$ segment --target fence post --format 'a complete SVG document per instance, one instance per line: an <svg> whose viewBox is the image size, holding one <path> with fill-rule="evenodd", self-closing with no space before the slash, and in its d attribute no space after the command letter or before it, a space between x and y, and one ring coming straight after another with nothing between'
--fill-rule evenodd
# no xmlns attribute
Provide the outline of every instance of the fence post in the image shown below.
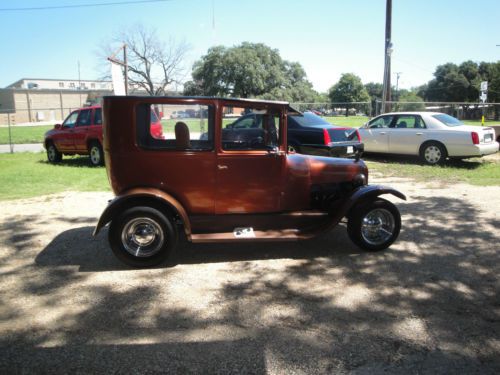
<svg viewBox="0 0 500 375"><path fill-rule="evenodd" d="M8 125L9 141L10 152L12 155L13 151L13 147L11 133L11 126L10 117L10 113L8 113Z"/></svg>

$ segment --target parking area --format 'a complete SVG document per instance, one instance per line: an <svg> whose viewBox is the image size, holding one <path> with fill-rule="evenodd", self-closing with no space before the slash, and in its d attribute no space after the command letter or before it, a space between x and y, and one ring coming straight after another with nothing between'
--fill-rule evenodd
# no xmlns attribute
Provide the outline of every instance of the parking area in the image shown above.
<svg viewBox="0 0 500 375"><path fill-rule="evenodd" d="M112 193L68 193L2 202L0 214L0 372L81 372L152 373L156 372L241 373L500 373L499 226L500 196L498 186L480 187L463 184L448 185L404 179L377 179L375 175L371 183L387 183L408 195L407 202L394 200L402 211L403 226L399 241L383 253L360 252L349 240L342 225L322 238L299 243L182 245L169 264L154 269L136 270L125 267L111 254L104 231L96 238L91 237L93 226Z"/></svg>

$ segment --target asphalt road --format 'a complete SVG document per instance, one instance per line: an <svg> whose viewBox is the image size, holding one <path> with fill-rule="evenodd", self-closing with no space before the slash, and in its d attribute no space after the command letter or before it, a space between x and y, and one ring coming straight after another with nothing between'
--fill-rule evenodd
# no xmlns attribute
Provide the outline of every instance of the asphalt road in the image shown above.
<svg viewBox="0 0 500 375"><path fill-rule="evenodd" d="M408 202L395 200L402 213L403 225L399 240L388 250L377 253L362 252L350 242L342 225L320 238L300 243L234 244L183 244L173 255L169 263L153 269L135 270L122 265L110 252L105 229L97 238L90 237L93 227L111 195L107 193L69 193L0 203L0 373L118 373L131 374L154 373L247 374L500 374L500 249L499 218L500 196L498 187L475 187L467 185L446 185L400 180L377 180L371 182L391 185L408 195Z"/></svg>
<svg viewBox="0 0 500 375"><path fill-rule="evenodd" d="M13 144L12 147L13 152L36 152L45 151L45 150L42 144ZM11 151L11 146L7 144L1 144L0 147L0 153L10 153Z"/></svg>

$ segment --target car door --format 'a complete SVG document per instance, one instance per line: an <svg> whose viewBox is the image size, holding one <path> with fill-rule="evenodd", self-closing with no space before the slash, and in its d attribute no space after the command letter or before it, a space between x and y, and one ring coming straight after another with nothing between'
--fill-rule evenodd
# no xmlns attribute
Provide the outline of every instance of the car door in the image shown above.
<svg viewBox="0 0 500 375"><path fill-rule="evenodd" d="M359 129L361 136L361 140L364 144L365 150L367 152L375 152L384 153L389 151L389 140L388 133L389 127L393 121L394 117L393 115L382 115L372 120L363 128Z"/></svg>
<svg viewBox="0 0 500 375"><path fill-rule="evenodd" d="M426 128L425 124L420 116L415 114L403 114L396 116L389 129L389 152L399 154L418 155L419 149L426 137Z"/></svg>
<svg viewBox="0 0 500 375"><path fill-rule="evenodd" d="M74 151L73 133L79 113L78 109L77 111L74 111L66 118L61 127L61 129L54 137L54 141L56 146L59 151L67 152Z"/></svg>
<svg viewBox="0 0 500 375"><path fill-rule="evenodd" d="M79 152L83 151L87 151L87 146L86 141L88 136L89 128L91 124L92 120L92 109L88 108L89 109L84 109L80 110L80 114L79 114L73 134L74 149Z"/></svg>
<svg viewBox="0 0 500 375"><path fill-rule="evenodd" d="M219 125L217 150L216 189L216 199L215 210L216 214L244 214L278 212L280 208L280 202L283 183L283 173L286 159L285 146L281 141L283 137L283 117L279 110L266 109L246 108L245 113L259 114L254 118L259 120L252 124L258 124L257 128L249 128L257 133L249 132L247 127L240 129L246 135L252 134L252 140L234 135L233 139L223 139L222 121ZM233 108L224 107L222 113L234 113ZM238 131L238 129L228 129L228 131Z"/></svg>

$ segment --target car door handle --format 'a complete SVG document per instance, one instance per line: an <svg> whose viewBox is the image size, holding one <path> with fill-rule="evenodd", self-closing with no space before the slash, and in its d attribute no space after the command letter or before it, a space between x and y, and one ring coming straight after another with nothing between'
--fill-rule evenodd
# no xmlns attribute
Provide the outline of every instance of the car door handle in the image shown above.
<svg viewBox="0 0 500 375"><path fill-rule="evenodd" d="M217 165L217 166L219 170L223 170L228 169L228 166L226 165Z"/></svg>
<svg viewBox="0 0 500 375"><path fill-rule="evenodd" d="M385 133L387 132L381 132L378 134L383 135L387 134Z"/></svg>
<svg viewBox="0 0 500 375"><path fill-rule="evenodd" d="M416 135L420 136L424 134L422 132L418 132L417 131Z"/></svg>

